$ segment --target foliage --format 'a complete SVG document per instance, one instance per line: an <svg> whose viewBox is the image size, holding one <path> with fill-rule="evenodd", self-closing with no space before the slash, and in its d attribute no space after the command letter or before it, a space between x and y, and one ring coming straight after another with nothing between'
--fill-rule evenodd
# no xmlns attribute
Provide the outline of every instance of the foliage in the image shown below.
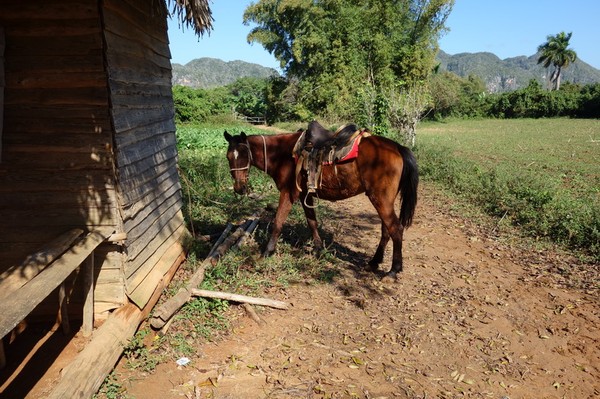
<svg viewBox="0 0 600 399"><path fill-rule="evenodd" d="M390 90L387 96L389 102L388 111L388 118L392 127L397 131L402 132L404 136L404 141L410 148L414 147L416 138L416 125L421 119L423 113L431 97L423 85L414 85L400 90Z"/></svg>
<svg viewBox="0 0 600 399"><path fill-rule="evenodd" d="M373 130L387 123L387 109L382 112L381 106L389 103L386 91L397 85L396 89L422 82L432 70L437 49L437 39L444 29L444 24L453 4L453 0L406 0L395 2L380 1L370 2L350 0L299 1L295 0L262 0L250 5L245 11L244 22L255 24L248 37L249 42L260 43L279 60L287 79L286 83L276 81L277 87L270 91L275 103L280 103L279 107L298 117L307 118L317 115L321 117L342 120L357 120L364 112L371 113L370 123Z"/></svg>
<svg viewBox="0 0 600 399"><path fill-rule="evenodd" d="M509 220L532 236L549 239L600 261L600 171L598 163L594 161L600 156L600 148L595 140L590 138L590 132L600 132L599 122L592 120L547 119L543 120L524 119L520 120L494 120L458 121L423 125L420 131L421 136L417 152L423 178L440 182L493 215Z"/></svg>
<svg viewBox="0 0 600 399"><path fill-rule="evenodd" d="M486 89L482 80L474 75L470 75L465 79L448 72L443 72L438 74L434 74L429 81L429 87L431 98L430 106L427 116L432 119L438 120L449 117L477 117L482 115L484 110L483 106L484 102Z"/></svg>
<svg viewBox="0 0 600 399"><path fill-rule="evenodd" d="M208 121L211 116L226 114L240 114L248 116L264 116L267 108L266 94L268 79L245 77L237 80L230 85L208 89L196 89L185 86L173 86L173 99L175 107L175 119L177 123L199 123Z"/></svg>
<svg viewBox="0 0 600 399"><path fill-rule="evenodd" d="M263 79L251 78L247 77L245 78L241 78L227 87L228 87L230 93L233 97L233 101L235 112L247 116L261 116L265 115L266 111L265 93L267 85L267 80Z"/></svg>
<svg viewBox="0 0 600 399"><path fill-rule="evenodd" d="M97 393L93 395L93 399L99 399L103 398L110 399L128 399L132 398L126 393L126 390L119 381L119 379L113 370L106 378L99 389Z"/></svg>
<svg viewBox="0 0 600 399"><path fill-rule="evenodd" d="M560 87L562 69L567 67L577 59L576 51L568 48L572 33L561 32L556 35L549 35L546 42L538 47L538 51L540 55L537 62L547 68L551 65L555 67L549 80L553 90L558 90Z"/></svg>
<svg viewBox="0 0 600 399"><path fill-rule="evenodd" d="M545 91L537 81L532 80L526 88L503 94L499 96L490 98L489 116L513 118L534 118L564 116L575 116L579 106L575 92L566 90L558 92Z"/></svg>
<svg viewBox="0 0 600 399"><path fill-rule="evenodd" d="M146 372L152 372L160 362L162 360L162 356L157 351L161 343L161 339L157 336L158 340L156 340L150 345L146 345L145 340L152 335L150 329L147 327L138 331L124 349L123 354L127 361L126 363L129 368L136 369Z"/></svg>
<svg viewBox="0 0 600 399"><path fill-rule="evenodd" d="M532 79L527 87L509 92L493 94L487 94L481 80L473 75L465 79L449 72L443 72L430 77L429 86L431 101L425 112L427 118L435 120L441 120L445 118L476 118L481 117L504 118L535 118L569 116L574 117L596 118L600 117L600 83L584 85L584 86L568 83L562 85L560 90L552 91L545 90L538 81Z"/></svg>

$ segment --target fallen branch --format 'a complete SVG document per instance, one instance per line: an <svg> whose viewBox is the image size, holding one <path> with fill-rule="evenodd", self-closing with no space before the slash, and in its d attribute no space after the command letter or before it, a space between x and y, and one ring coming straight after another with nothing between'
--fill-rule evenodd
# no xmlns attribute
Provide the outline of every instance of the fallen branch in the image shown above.
<svg viewBox="0 0 600 399"><path fill-rule="evenodd" d="M279 309L288 309L290 305L285 302L270 299L266 298L261 298L253 297L231 293L206 290L198 289L191 289L191 295L196 296L211 298L222 299L240 303L246 303L256 305L266 306Z"/></svg>
<svg viewBox="0 0 600 399"><path fill-rule="evenodd" d="M223 256L225 252L251 232L248 232L249 227L253 225L256 226L261 213L255 213L252 218L256 220L255 224L253 219L248 220L232 233L229 237L225 238L231 229L229 224L221 236L210 251L208 256L202 262L184 287L180 288L176 294L156 309L150 322L151 326L155 329L161 329L167 322L191 297L191 290L197 287L203 280L206 267L216 264L219 258Z"/></svg>
<svg viewBox="0 0 600 399"><path fill-rule="evenodd" d="M244 245L245 241L253 232L258 224L259 220L259 218L258 217L253 220L249 221L248 226L246 227L244 232L234 245L233 244L232 248L235 249L239 248Z"/></svg>
<svg viewBox="0 0 600 399"><path fill-rule="evenodd" d="M228 223L226 227L213 246L209 252L207 256L207 258L209 258L213 255L215 250L222 244L233 227L232 223Z"/></svg>
<svg viewBox="0 0 600 399"><path fill-rule="evenodd" d="M253 306L247 303L244 303L243 306L245 310L249 316L251 318L259 325L265 325L266 323L265 321L260 318L254 309Z"/></svg>

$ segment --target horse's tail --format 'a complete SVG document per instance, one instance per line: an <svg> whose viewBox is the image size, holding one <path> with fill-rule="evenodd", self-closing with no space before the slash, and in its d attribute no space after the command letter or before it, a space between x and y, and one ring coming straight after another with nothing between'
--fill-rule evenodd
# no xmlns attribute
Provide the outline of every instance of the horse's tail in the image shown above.
<svg viewBox="0 0 600 399"><path fill-rule="evenodd" d="M401 203L400 216L400 222L403 227L409 227L412 223L417 203L417 192L419 180L418 165L415 157L411 150L404 146L399 145L399 150L403 160L403 169L400 184Z"/></svg>

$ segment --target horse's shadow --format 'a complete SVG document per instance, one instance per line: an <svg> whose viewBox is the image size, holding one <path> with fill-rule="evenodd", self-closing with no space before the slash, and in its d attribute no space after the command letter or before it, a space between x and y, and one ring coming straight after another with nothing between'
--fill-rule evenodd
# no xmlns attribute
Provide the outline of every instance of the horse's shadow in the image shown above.
<svg viewBox="0 0 600 399"><path fill-rule="evenodd" d="M349 221L348 217L334 212L326 211L321 218L319 232L324 244L324 250L321 254L314 253L314 256L322 256L327 253L333 256L339 261L340 265L333 265L322 272L330 276L330 278L322 280L337 287L340 292L359 308L363 308L366 300L382 297L390 290L377 284L385 275L387 265L382 264L380 270L373 272L368 264L376 249L376 245L363 251L353 249L336 238L344 234L349 234L348 230L354 232L364 230L365 226L370 224L380 227L381 222L376 213L361 212L350 220L351 226L343 226ZM302 248L306 249L311 247L312 237L304 219L296 222L288 221L284 227L279 241L297 249ZM269 237L267 233L259 245L264 246ZM377 243L379 239L379 227L377 233L368 232L371 234L377 234ZM262 226L268 231L269 224ZM362 237L356 236L357 243ZM327 223L323 223L323 219L327 219ZM388 250L392 250L390 242ZM351 273L349 277L347 272Z"/></svg>

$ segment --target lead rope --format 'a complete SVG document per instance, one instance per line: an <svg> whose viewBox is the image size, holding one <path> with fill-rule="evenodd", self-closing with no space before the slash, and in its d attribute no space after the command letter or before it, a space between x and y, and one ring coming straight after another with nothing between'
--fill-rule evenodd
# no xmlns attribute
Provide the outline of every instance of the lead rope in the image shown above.
<svg viewBox="0 0 600 399"><path fill-rule="evenodd" d="M264 160L264 172L268 174L267 172L268 168L268 162L267 151L266 140L263 134L261 137L263 141Z"/></svg>

